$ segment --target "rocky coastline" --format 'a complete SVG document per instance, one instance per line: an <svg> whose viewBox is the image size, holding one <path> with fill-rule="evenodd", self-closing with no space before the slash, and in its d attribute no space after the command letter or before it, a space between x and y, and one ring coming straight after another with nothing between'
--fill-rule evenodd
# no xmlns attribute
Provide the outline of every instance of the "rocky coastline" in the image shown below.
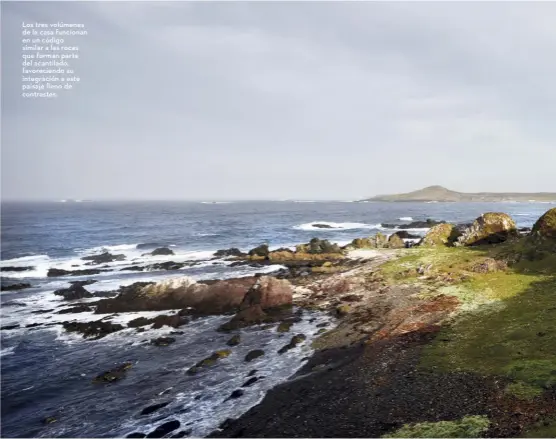
<svg viewBox="0 0 556 439"><path fill-rule="evenodd" d="M182 334L178 329L201 317L216 315L230 316L217 330L230 336L223 347L190 367L186 373L191 376L214 367L241 343L241 331L255 324L287 335L278 355L310 341L315 354L302 360L305 364L290 380L268 392L263 401L239 418L226 420L210 437L506 437L555 434L556 422L556 209L551 209L540 218L531 230L518 230L513 219L504 213L487 212L469 224L452 224L427 220L406 228L426 227L429 231L421 238L402 229L388 236L381 234L356 238L344 247L316 238L292 248L270 249L265 243L245 253L236 248L218 250L214 256L228 258L234 265L258 267L281 265L275 272L224 280L196 281L185 277L156 282L138 282L115 291L90 293L86 287L96 281L72 281L70 287L54 292L64 300L56 314L91 312L99 317L85 322L62 321L63 330L94 340L128 328L140 332L165 326L176 329L167 336L152 339L149 343L162 349ZM333 323L321 325L318 337L308 341L306 335L289 330L307 310L329 314ZM103 263L122 260L122 255L104 253L85 259L99 268L51 273L51 277L101 273ZM127 437L186 437L177 420L169 420L148 434L134 432ZM96 386L124 379L134 365L126 363L91 378ZM121 312L163 311L155 317L140 317L123 324L110 321ZM246 364L266 353L257 348L246 355ZM169 248L156 248L152 254L170 255ZM239 387L228 398L241 398L245 390ZM243 387L248 387L259 378L249 376Z"/></svg>

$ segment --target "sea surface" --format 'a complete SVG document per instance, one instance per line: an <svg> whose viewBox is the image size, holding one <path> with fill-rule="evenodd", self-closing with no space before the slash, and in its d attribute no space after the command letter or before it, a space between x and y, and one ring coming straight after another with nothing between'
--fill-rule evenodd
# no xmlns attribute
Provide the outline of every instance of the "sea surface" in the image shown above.
<svg viewBox="0 0 556 439"><path fill-rule="evenodd" d="M218 316L198 319L179 329L176 342L166 347L152 346L149 340L176 330L168 327L139 333L134 329L126 329L94 341L64 332L60 322L97 320L103 316L90 313L56 314L58 306L66 303L53 291L70 286L68 281L94 279L99 282L85 287L90 291L112 291L135 282L187 276L197 280L230 278L274 271L280 267L231 267L232 260L214 257L215 250L236 247L244 251L266 242L271 248L290 247L317 237L344 244L355 238L393 231L382 224L401 224L429 218L459 223L470 222L483 212L498 211L509 213L520 227L529 227L552 205L544 203L378 203L289 201L260 202L87 202L1 203L1 267L34 267L26 271L2 271L3 283L31 283L33 288L0 293L1 326L20 325L17 329L1 330L1 436L6 437L121 437L133 432L148 433L162 423L177 419L181 426L172 432L193 437L206 436L228 418L237 417L261 400L269 389L291 376L311 354L310 342L318 332L318 324L331 321L329 316L305 311L301 322L295 324L289 334L279 334L273 329L254 327L242 331L242 343L214 367L194 376L186 375L187 369L216 350L225 348L229 335L217 332L216 328L230 317ZM100 265L107 270L101 274L79 277L47 277L48 268L72 270L90 268L81 257L104 252L125 255L125 260ZM92 384L93 376L129 360L134 364L123 380L107 385ZM167 261L190 261L193 265L179 270L138 272L119 271L134 264L143 265ZM296 333L305 333L308 341L285 354L278 356L277 351ZM124 323L140 316L153 316L167 312L122 313L111 318L113 323ZM255 369L256 383L246 388L241 398L229 399L231 393L247 381L249 372ZM149 256L146 252L165 245L174 251L174 256ZM246 352L262 348L266 354L252 363L244 363ZM139 415L142 409L157 402L169 404L149 415ZM427 229L414 229L409 231L423 236ZM45 424L42 419L54 417L56 422ZM318 228L314 224L327 224L331 228Z"/></svg>

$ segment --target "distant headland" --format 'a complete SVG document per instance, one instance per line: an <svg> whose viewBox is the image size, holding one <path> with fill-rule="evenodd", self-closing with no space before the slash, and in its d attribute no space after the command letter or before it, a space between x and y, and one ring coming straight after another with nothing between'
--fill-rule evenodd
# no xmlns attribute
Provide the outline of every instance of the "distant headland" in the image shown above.
<svg viewBox="0 0 556 439"><path fill-rule="evenodd" d="M360 201L408 202L513 202L545 202L556 201L556 193L549 193L545 192L535 193L495 193L491 192L471 193L464 193L450 190L441 186L430 186L422 189L407 193L387 195L380 195Z"/></svg>

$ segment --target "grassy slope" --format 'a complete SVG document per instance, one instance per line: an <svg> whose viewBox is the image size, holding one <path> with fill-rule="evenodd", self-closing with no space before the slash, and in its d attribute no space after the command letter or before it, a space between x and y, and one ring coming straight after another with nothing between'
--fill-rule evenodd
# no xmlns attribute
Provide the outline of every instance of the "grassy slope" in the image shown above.
<svg viewBox="0 0 556 439"><path fill-rule="evenodd" d="M414 283L422 286L422 294L431 295L444 294L457 296L463 303L461 311L424 352L421 363L421 368L444 371L465 371L488 375L502 376L513 381L507 388L507 392L519 398L530 399L540 395L549 388L556 386L556 254L539 250L526 241L522 240L518 242L479 248L445 248L405 250L404 256L383 266L382 271L390 282ZM477 273L471 268L488 257L503 258L517 254L527 254L529 259L514 264L506 271L486 273ZM539 437L556 437L556 424L553 419L549 419L537 429L532 429L528 434ZM418 267L426 268L424 275L415 272Z"/></svg>

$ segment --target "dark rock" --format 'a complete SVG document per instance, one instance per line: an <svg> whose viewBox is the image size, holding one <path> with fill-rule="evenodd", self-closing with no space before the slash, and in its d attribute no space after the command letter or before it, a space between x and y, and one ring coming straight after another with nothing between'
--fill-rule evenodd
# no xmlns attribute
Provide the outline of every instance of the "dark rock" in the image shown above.
<svg viewBox="0 0 556 439"><path fill-rule="evenodd" d="M228 399L236 399L240 397L244 394L244 391L240 389L237 389L233 391Z"/></svg>
<svg viewBox="0 0 556 439"><path fill-rule="evenodd" d="M135 266L131 266L129 267L125 267L119 270L122 271L142 271L146 268L145 267Z"/></svg>
<svg viewBox="0 0 556 439"><path fill-rule="evenodd" d="M421 238L421 236L414 234L412 234L404 230L403 230L393 233L396 235L400 238L403 239L417 239Z"/></svg>
<svg viewBox="0 0 556 439"><path fill-rule="evenodd" d="M156 346L167 346L175 342L176 340L175 338L171 337L158 337L160 338L152 339L150 343Z"/></svg>
<svg viewBox="0 0 556 439"><path fill-rule="evenodd" d="M14 301L10 301L2 304L2 307L23 307L28 306L24 303L22 303Z"/></svg>
<svg viewBox="0 0 556 439"><path fill-rule="evenodd" d="M154 430L149 433L146 437L149 438L161 438L180 427L180 422L176 420L172 420L160 425Z"/></svg>
<svg viewBox="0 0 556 439"><path fill-rule="evenodd" d="M187 371L187 374L194 375L199 372L201 368L209 367L214 365L218 361L223 358L228 357L231 353L231 351L227 349L214 352L211 356L206 358L202 360L197 363Z"/></svg>
<svg viewBox="0 0 556 439"><path fill-rule="evenodd" d="M256 374L258 370L256 369L251 370L248 374L247 377L250 377Z"/></svg>
<svg viewBox="0 0 556 439"><path fill-rule="evenodd" d="M258 378L256 377L252 377L244 383L241 387L248 387L252 385L253 384L258 381Z"/></svg>
<svg viewBox="0 0 556 439"><path fill-rule="evenodd" d="M10 330L19 328L20 326L19 324L16 324L12 325L2 326L0 329L3 330Z"/></svg>
<svg viewBox="0 0 556 439"><path fill-rule="evenodd" d="M55 311L52 309L48 309L44 310L45 309L41 310L33 311L30 313L35 314L44 314L49 313Z"/></svg>
<svg viewBox="0 0 556 439"><path fill-rule="evenodd" d="M166 247L161 247L154 250L149 254L153 256L170 255L174 255L175 253L170 249Z"/></svg>
<svg viewBox="0 0 556 439"><path fill-rule="evenodd" d="M164 326L168 326L176 328L183 325L188 323L190 321L185 317L181 316L178 314L173 315L163 315L157 316L151 319L140 317L132 320L128 322L128 327L138 327L147 325L152 324L152 329L158 329Z"/></svg>
<svg viewBox="0 0 556 439"><path fill-rule="evenodd" d="M73 281L69 281L70 285L75 286L85 286L93 284L99 282L96 280L92 280L92 279L90 280L85 280Z"/></svg>
<svg viewBox="0 0 556 439"><path fill-rule="evenodd" d="M241 340L241 336L238 334L236 334L229 339L226 344L229 346L235 346L239 344Z"/></svg>
<svg viewBox="0 0 556 439"><path fill-rule="evenodd" d="M168 405L171 402L163 402L165 403L160 403L152 405L147 407L141 411L140 415L147 415L152 413Z"/></svg>
<svg viewBox="0 0 556 439"><path fill-rule="evenodd" d="M174 438L182 438L191 434L192 430L190 429L186 430L182 430L175 434L169 437Z"/></svg>
<svg viewBox="0 0 556 439"><path fill-rule="evenodd" d="M64 329L69 332L77 332L82 334L84 338L90 338L99 339L111 333L119 331L125 328L120 324L115 324L99 320L98 321L86 322L63 322L62 324Z"/></svg>
<svg viewBox="0 0 556 439"><path fill-rule="evenodd" d="M144 438L147 436L143 433L138 432L134 432L127 435L126 438Z"/></svg>
<svg viewBox="0 0 556 439"><path fill-rule="evenodd" d="M127 362L115 368L98 375L93 380L94 383L107 383L117 381L125 377L126 372L132 367L132 362Z"/></svg>
<svg viewBox="0 0 556 439"><path fill-rule="evenodd" d="M268 257L269 253L269 249L267 244L263 244L250 250L248 253L249 256Z"/></svg>
<svg viewBox="0 0 556 439"><path fill-rule="evenodd" d="M326 228L328 229L335 228L327 224L313 224L312 227L319 228Z"/></svg>
<svg viewBox="0 0 556 439"><path fill-rule="evenodd" d="M11 284L7 285L3 283L2 282L1 289L3 291L12 291L25 289L31 287L31 284L27 283L23 283Z"/></svg>
<svg viewBox="0 0 556 439"><path fill-rule="evenodd" d="M170 261L166 261L168 262L158 263L152 264L146 267L147 268L152 271L157 270L178 270L190 264L184 263Z"/></svg>
<svg viewBox="0 0 556 439"><path fill-rule="evenodd" d="M50 268L48 271L47 276L50 277L73 276L80 276L93 275L98 274L107 270L95 269L91 269L75 270L71 271L62 269Z"/></svg>
<svg viewBox="0 0 556 439"><path fill-rule="evenodd" d="M24 327L29 328L35 327L42 326L42 323L31 323L33 324L29 324Z"/></svg>
<svg viewBox="0 0 556 439"><path fill-rule="evenodd" d="M63 314L76 313L89 312L94 310L90 306L83 304L81 304L74 307L67 308L59 311L58 310L57 314Z"/></svg>
<svg viewBox="0 0 556 439"><path fill-rule="evenodd" d="M265 354L263 350L253 350L248 353L245 358L245 362L250 362L264 355Z"/></svg>
<svg viewBox="0 0 556 439"><path fill-rule="evenodd" d="M76 300L86 298L94 297L93 294L88 291L81 285L77 284L78 285L73 285L68 288L64 289L57 290L53 293L58 296L62 296L64 300Z"/></svg>
<svg viewBox="0 0 556 439"><path fill-rule="evenodd" d="M98 292L93 293L94 298L95 297L113 297L118 294L118 291L100 291Z"/></svg>
<svg viewBox="0 0 556 439"><path fill-rule="evenodd" d="M293 336L289 344L281 348L278 352L279 354L283 354L289 350L294 348L301 343L306 339L306 336L302 334L298 334L298 335Z"/></svg>
<svg viewBox="0 0 556 439"><path fill-rule="evenodd" d="M322 240L318 238L313 238L305 248L298 250L305 250L305 252L311 254L336 253L340 253L342 252L340 248L337 244L332 244L327 240Z"/></svg>
<svg viewBox="0 0 556 439"><path fill-rule="evenodd" d="M437 221L432 219L428 219L424 221L416 221L406 224L392 224L382 223L382 227L390 229L412 229L427 228L431 228L436 225L445 223L445 221Z"/></svg>
<svg viewBox="0 0 556 439"><path fill-rule="evenodd" d="M58 421L57 420L54 416L50 416L45 418L42 421L42 423L47 425Z"/></svg>
<svg viewBox="0 0 556 439"><path fill-rule="evenodd" d="M95 265L109 263L115 261L121 261L126 259L125 255L121 254L117 255L114 255L108 252L105 252L101 254L82 257L80 260L91 261L88 265Z"/></svg>
<svg viewBox="0 0 556 439"><path fill-rule="evenodd" d="M242 257L246 256L246 253L241 252L238 248L231 248L227 249L217 250L214 254L215 257Z"/></svg>
<svg viewBox="0 0 556 439"><path fill-rule="evenodd" d="M35 267L33 266L9 266L7 267L0 267L0 271L3 272L15 272L30 271L35 269Z"/></svg>
<svg viewBox="0 0 556 439"><path fill-rule="evenodd" d="M183 331L172 331L171 330L170 335L182 335L186 333Z"/></svg>
<svg viewBox="0 0 556 439"><path fill-rule="evenodd" d="M277 330L277 332L283 333L285 332L289 332L290 329L293 324L292 322L282 322L278 325Z"/></svg>

